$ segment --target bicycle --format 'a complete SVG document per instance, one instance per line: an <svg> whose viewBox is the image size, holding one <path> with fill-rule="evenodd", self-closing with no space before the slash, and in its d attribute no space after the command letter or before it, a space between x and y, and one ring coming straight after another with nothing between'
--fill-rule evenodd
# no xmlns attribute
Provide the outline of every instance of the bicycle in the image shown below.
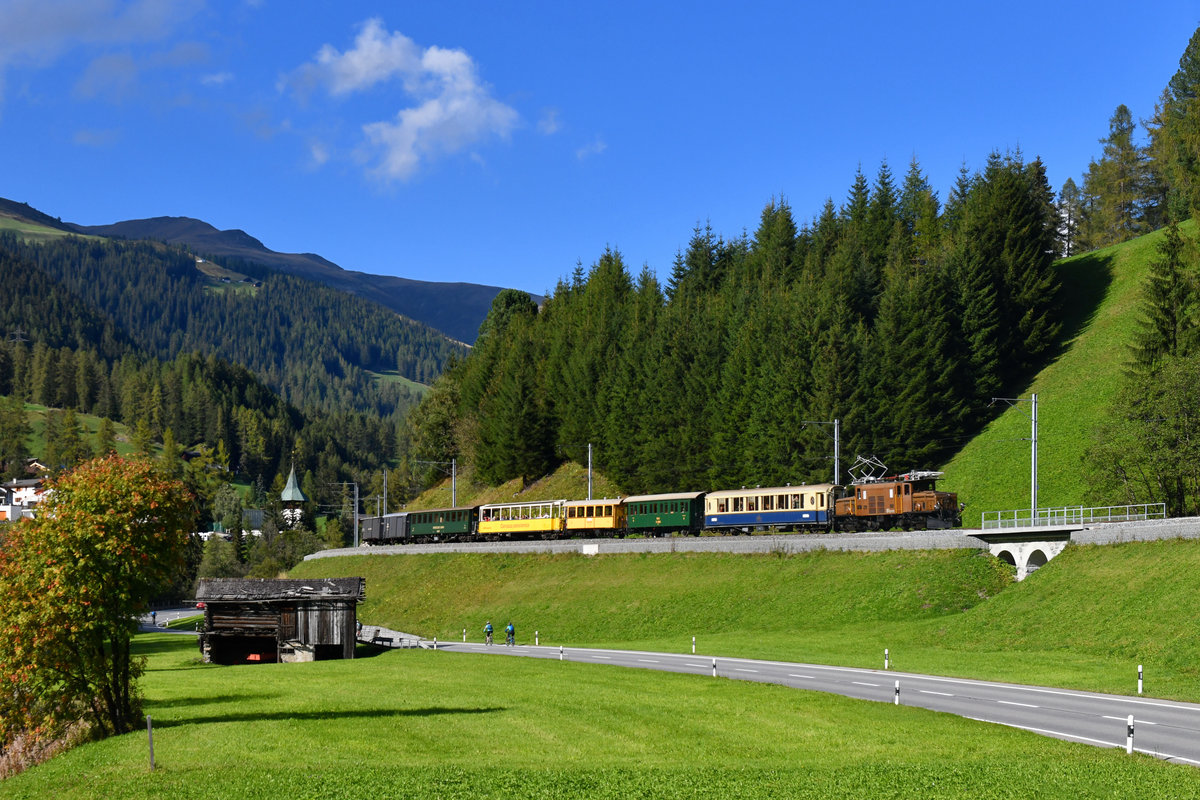
<svg viewBox="0 0 1200 800"><path fill-rule="evenodd" d="M506 645L511 646L515 646L515 636L512 634L508 634L506 637Z"/></svg>
<svg viewBox="0 0 1200 800"><path fill-rule="evenodd" d="M493 644L493 635L491 631L487 632L486 631L485 644L489 646Z"/></svg>

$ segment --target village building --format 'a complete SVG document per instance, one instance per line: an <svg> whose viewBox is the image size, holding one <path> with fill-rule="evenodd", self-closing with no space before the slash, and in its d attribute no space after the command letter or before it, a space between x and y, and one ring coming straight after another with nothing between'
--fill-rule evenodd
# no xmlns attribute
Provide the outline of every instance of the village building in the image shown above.
<svg viewBox="0 0 1200 800"><path fill-rule="evenodd" d="M199 644L205 662L227 665L268 662L296 662L353 658L357 634L357 605L365 599L365 579L360 577L326 579L200 579L196 597L204 612L204 621L200 629Z"/></svg>

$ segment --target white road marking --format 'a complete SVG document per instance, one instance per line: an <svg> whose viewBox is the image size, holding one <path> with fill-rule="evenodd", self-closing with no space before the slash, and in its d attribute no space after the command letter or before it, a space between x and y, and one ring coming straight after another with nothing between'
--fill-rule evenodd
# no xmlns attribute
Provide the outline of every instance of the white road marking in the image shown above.
<svg viewBox="0 0 1200 800"><path fill-rule="evenodd" d="M1016 706L1030 708L1039 708L1039 706L1030 704L1010 701L999 700L998 703L1012 706Z"/></svg>
<svg viewBox="0 0 1200 800"><path fill-rule="evenodd" d="M878 687L880 684L862 682L858 681L854 681L851 683L858 685L866 686L871 687Z"/></svg>
<svg viewBox="0 0 1200 800"><path fill-rule="evenodd" d="M921 693L949 697L953 697L954 695L950 693L941 692L926 690L919 690Z"/></svg>
<svg viewBox="0 0 1200 800"><path fill-rule="evenodd" d="M598 656L594 656L594 658L600 659L611 660L612 656L602 656L596 655Z"/></svg>
<svg viewBox="0 0 1200 800"><path fill-rule="evenodd" d="M812 680L816 679L811 676L795 674L789 674L788 677L799 678Z"/></svg>
<svg viewBox="0 0 1200 800"><path fill-rule="evenodd" d="M651 659L639 659L637 660L641 663L660 663L660 661Z"/></svg>
<svg viewBox="0 0 1200 800"><path fill-rule="evenodd" d="M735 671L745 672L752 673L756 673L759 671L753 669L735 668Z"/></svg>
<svg viewBox="0 0 1200 800"><path fill-rule="evenodd" d="M1128 717L1120 717L1105 715L1101 718L1123 722L1128 722ZM1159 724L1157 723L1145 720L1135 719L1135 725L1148 725L1153 726Z"/></svg>

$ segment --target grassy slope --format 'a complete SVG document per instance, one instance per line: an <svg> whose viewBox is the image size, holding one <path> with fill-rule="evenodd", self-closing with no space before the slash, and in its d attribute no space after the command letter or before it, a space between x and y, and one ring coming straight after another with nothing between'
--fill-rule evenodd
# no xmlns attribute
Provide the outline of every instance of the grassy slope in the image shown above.
<svg viewBox="0 0 1200 800"><path fill-rule="evenodd" d="M582 499L587 497L587 469L573 462L566 462L553 473L527 486L523 486L521 479L515 479L497 487L485 486L474 482L470 471L459 472L455 493L457 504L461 506L488 503L534 501L560 499ZM451 481L446 479L408 504L407 509L413 510L448 507L452 505ZM593 498L616 497L620 494L615 485L605 477L593 472Z"/></svg>
<svg viewBox="0 0 1200 800"><path fill-rule="evenodd" d="M37 404L25 403L26 414L32 432L28 441L31 453L40 454L45 452L45 421L48 408ZM83 438L86 445L94 447L102 418L93 415L77 413L76 420L83 429ZM113 422L118 454L127 454L133 452L133 447L130 441L131 431L122 423Z"/></svg>
<svg viewBox="0 0 1200 800"><path fill-rule="evenodd" d="M511 555L367 556L312 560L292 570L295 577L365 575L368 598L359 615L365 621L431 637L480 639L482 623L515 621L522 642L540 631L542 644L592 644L685 652L696 635L700 652L879 667L884 647L890 648L899 669L1122 693L1133 693L1136 664L1145 663L1153 695L1200 701L1200 642L1178 623L1200 616L1193 575L1200 574L1200 542L1170 541L1104 547L1072 547L1019 585L998 561L972 551L895 552L872 554L821 552L790 555L665 554L588 557L569 555Z"/></svg>
<svg viewBox="0 0 1200 800"><path fill-rule="evenodd" d="M932 712L743 682L565 662L401 650L351 661L213 668L197 664L194 643L168 634L139 636L138 647L150 656L145 708L154 721L156 771L149 771L145 730L76 749L0 784L0 798L250 798L437 797L755 798L910 797L973 798L1135 796L1136 787L1153 787L1153 797L1193 797L1200 794L1200 771Z"/></svg>
<svg viewBox="0 0 1200 800"><path fill-rule="evenodd" d="M1083 454L1092 440L1092 432L1106 413L1128 360L1129 347L1137 330L1141 289L1163 230L1126 243L1059 262L1066 310L1064 351L1019 394L1020 398L1038 394L1039 427L1038 434L1038 504L1041 508L1077 505L1110 505L1110 498L1091 498L1081 469ZM958 492L960 500L968 504L964 525L977 526L982 512L1029 508L1031 482L1030 403L1021 403L1007 410L946 465L942 488ZM1194 222L1183 226L1185 235L1195 236Z"/></svg>

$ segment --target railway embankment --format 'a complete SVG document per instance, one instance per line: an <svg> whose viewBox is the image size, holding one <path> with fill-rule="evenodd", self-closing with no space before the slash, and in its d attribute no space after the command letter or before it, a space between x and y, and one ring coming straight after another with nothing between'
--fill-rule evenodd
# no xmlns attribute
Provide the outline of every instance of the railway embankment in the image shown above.
<svg viewBox="0 0 1200 800"><path fill-rule="evenodd" d="M986 549L988 544L975 536L976 529L868 533L719 536L614 539L608 538L535 541L436 543L332 549L312 554L305 560L341 556L370 555L458 553L581 553L590 555L632 553L702 552L713 553L798 553L820 550L874 552L893 550L936 550L953 548ZM1071 542L1078 544L1117 544L1126 542L1200 538L1200 518L1188 518L1098 524L1071 534Z"/></svg>

